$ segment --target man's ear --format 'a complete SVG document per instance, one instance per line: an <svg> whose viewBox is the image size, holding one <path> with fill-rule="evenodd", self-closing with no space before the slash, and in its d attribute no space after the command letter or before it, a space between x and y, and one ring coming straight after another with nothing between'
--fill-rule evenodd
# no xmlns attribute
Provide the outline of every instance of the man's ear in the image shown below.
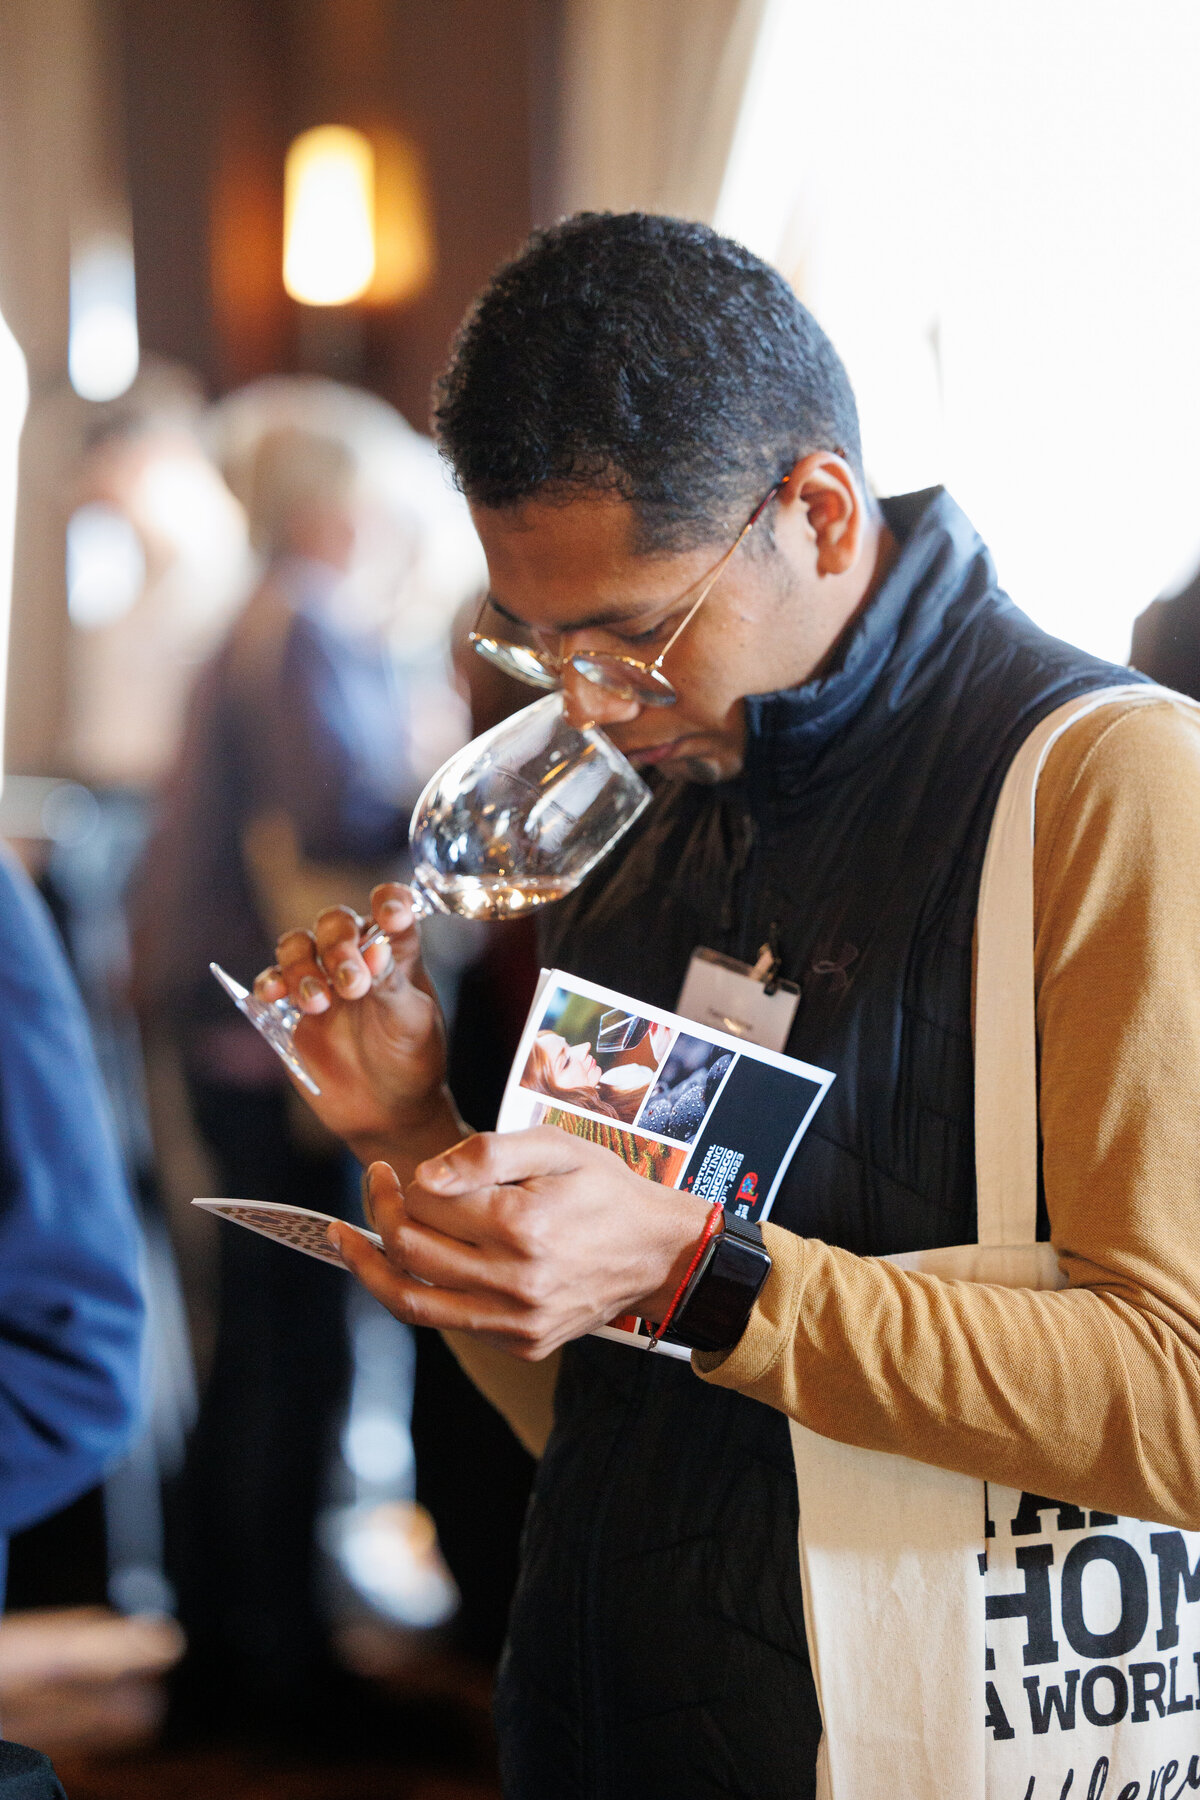
<svg viewBox="0 0 1200 1800"><path fill-rule="evenodd" d="M825 576L842 575L854 566L862 545L866 508L855 477L846 460L835 452L818 451L801 458L795 465L780 496L781 509L801 504L807 519L807 530L815 546L817 574Z"/></svg>

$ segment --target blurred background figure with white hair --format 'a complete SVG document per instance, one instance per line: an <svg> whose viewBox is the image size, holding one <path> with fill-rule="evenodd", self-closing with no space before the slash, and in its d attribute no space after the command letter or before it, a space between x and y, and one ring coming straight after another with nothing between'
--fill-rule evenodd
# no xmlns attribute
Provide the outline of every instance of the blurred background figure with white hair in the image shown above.
<svg viewBox="0 0 1200 1800"><path fill-rule="evenodd" d="M251 569L244 514L201 440L205 403L202 387L187 369L159 358L146 358L127 393L99 408L87 425L66 531L68 619L69 762L73 772L95 792L147 796L159 786L175 758L187 695L200 664L211 654L245 595Z"/></svg>
<svg viewBox="0 0 1200 1800"><path fill-rule="evenodd" d="M467 710L452 681L447 648L453 613L482 583L482 562L463 502L449 487L434 448L382 402L317 378L269 378L213 407L206 439L245 515L259 570L248 599L191 691L178 758L166 785L136 894L137 984L150 1059L174 1060L219 1194L304 1205L359 1219L358 1168L294 1101L280 1063L234 1011L208 971L213 958L247 984L285 930L332 903L364 907L373 884L405 874L410 807L428 775L470 733ZM287 1734L329 1711L339 1685L321 1593L317 1522L327 1504L352 1373L351 1286L337 1269L290 1256L248 1233L219 1230L212 1356L181 1486L175 1564L188 1653L177 1688L180 1724L213 1712ZM343 1500L412 1492L407 1419L413 1352L405 1332L361 1360L371 1393L344 1434ZM414 1532L426 1563L401 1569L392 1610L429 1624L452 1606L452 1590ZM450 920L435 949L435 973L452 1008L457 968L475 946L469 930ZM362 1506L345 1509L349 1569L388 1561L353 1554Z"/></svg>

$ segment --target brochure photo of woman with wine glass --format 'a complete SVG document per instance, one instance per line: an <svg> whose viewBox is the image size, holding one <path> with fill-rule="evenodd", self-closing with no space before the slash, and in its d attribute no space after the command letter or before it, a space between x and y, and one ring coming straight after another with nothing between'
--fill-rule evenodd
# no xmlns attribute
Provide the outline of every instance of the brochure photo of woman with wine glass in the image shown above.
<svg viewBox="0 0 1200 1800"><path fill-rule="evenodd" d="M669 1027L624 1010L609 1007L578 994L557 988L549 997L521 1079L521 1087L569 1105L631 1124L654 1082L667 1053L672 1035Z"/></svg>

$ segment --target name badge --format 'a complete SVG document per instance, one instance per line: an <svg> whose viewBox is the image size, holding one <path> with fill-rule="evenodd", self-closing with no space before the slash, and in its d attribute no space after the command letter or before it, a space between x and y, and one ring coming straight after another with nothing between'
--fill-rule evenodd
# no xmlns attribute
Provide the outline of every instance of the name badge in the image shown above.
<svg viewBox="0 0 1200 1800"><path fill-rule="evenodd" d="M778 979L776 959L766 944L753 966L704 947L694 951L675 1009L684 1017L771 1050L783 1052L801 996L797 984Z"/></svg>

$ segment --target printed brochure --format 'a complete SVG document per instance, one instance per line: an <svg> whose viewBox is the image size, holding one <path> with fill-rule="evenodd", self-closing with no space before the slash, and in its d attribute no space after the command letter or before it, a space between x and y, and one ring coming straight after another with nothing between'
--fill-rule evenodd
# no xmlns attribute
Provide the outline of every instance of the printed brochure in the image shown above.
<svg viewBox="0 0 1200 1800"><path fill-rule="evenodd" d="M610 1149L639 1175L723 1204L742 1218L760 1221L768 1217L784 1173L834 1077L832 1073L642 1003L558 970L543 972L507 1084L497 1129L516 1130L547 1124ZM625 1314L594 1333L641 1349L647 1348L651 1329L641 1318ZM659 1350L685 1358L691 1353L664 1341Z"/></svg>

